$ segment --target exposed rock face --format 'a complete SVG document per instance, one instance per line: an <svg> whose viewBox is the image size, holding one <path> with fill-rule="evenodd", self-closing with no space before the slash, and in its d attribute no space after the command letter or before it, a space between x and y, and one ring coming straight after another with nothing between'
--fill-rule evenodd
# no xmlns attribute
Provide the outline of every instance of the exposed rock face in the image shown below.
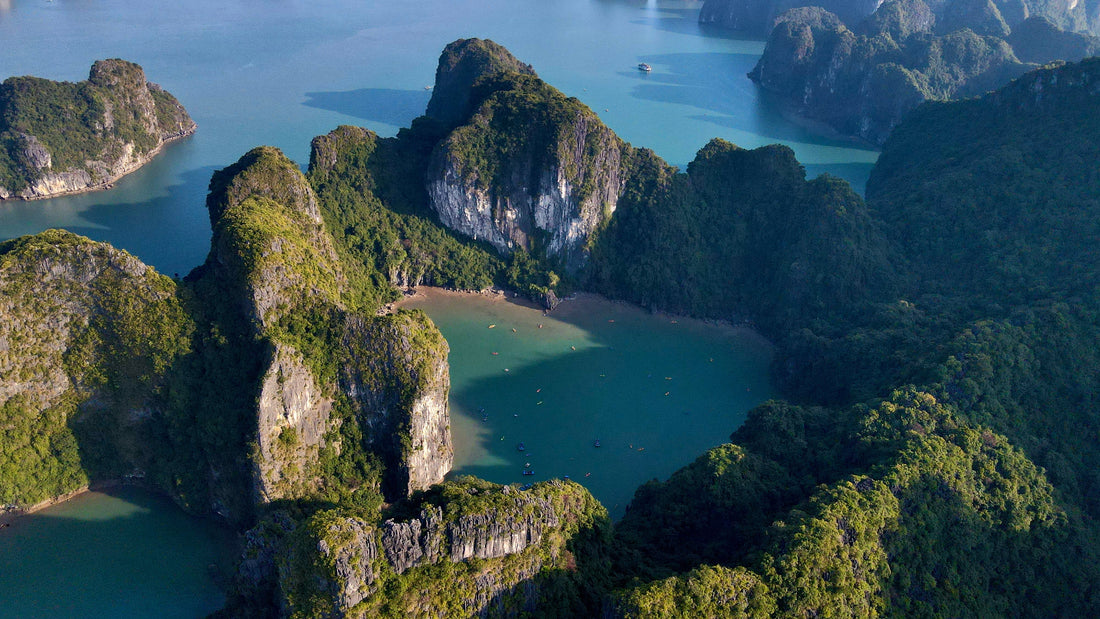
<svg viewBox="0 0 1100 619"><path fill-rule="evenodd" d="M507 49L492 41L472 38L457 40L447 45L439 60L432 97L427 107L426 114L450 127L460 124L471 112L471 89L476 82L483 77L500 72L514 72L535 76L532 66L519 62Z"/></svg>
<svg viewBox="0 0 1100 619"><path fill-rule="evenodd" d="M279 150L262 146L245 155L236 165L214 174L207 202L214 228L211 253L206 266L208 276L222 280L240 296L236 307L247 316L257 338L271 340L270 355L262 376L256 411L258 453L255 457L255 490L258 501L304 496L313 489L316 463L326 433L331 429L330 417L335 393L307 365L304 353L279 337L285 323L306 299L338 307L344 278L332 244L324 229L312 191L299 170Z"/></svg>
<svg viewBox="0 0 1100 619"><path fill-rule="evenodd" d="M788 10L803 7L818 7L835 14L845 23L854 25L871 14L882 4L882 0L825 0L814 2L807 0L706 0L701 8L699 18L700 23L708 23L763 37L770 33L778 17Z"/></svg>
<svg viewBox="0 0 1100 619"><path fill-rule="evenodd" d="M334 534L348 541L339 546L330 546L328 539L321 539L318 543L318 551L333 563L335 575L334 603L337 608L345 609L353 607L374 591L368 587L374 583L378 576L373 569L377 553L377 543L375 539L375 528L363 521L353 518L349 518L337 523L330 524L327 532L330 536Z"/></svg>
<svg viewBox="0 0 1100 619"><path fill-rule="evenodd" d="M527 491L472 480L445 484L441 496L429 497L417 517L406 520L388 520L378 528L363 518L336 512L321 512L298 529L280 561L280 582L286 614L317 612L340 617L374 617L382 606L417 616L429 613L442 616L483 614L494 599L543 570L573 559L565 545L575 534L587 534L604 525L606 514L585 490L574 484L559 481L542 483ZM462 565L448 571L452 578L431 583L432 591L423 590L425 581L418 573L443 561ZM459 601L461 608L432 608L433 600ZM519 592L520 597L538 598L537 587ZM316 570L308 575L290 568L309 564ZM393 580L416 583L412 586L386 587ZM401 591L394 600L381 591ZM479 560L475 568L467 563L472 559Z"/></svg>
<svg viewBox="0 0 1100 619"><path fill-rule="evenodd" d="M430 506L422 510L419 517L405 522L385 521L382 530L381 543L387 559L398 574L409 569L434 562L445 556L455 563L472 558L491 559L517 553L541 541L544 531L560 526L558 514L548 499L502 486L500 492L515 495L514 501L504 507L481 513L465 514L445 523L440 508Z"/></svg>
<svg viewBox="0 0 1100 619"><path fill-rule="evenodd" d="M927 3L940 19L958 23L961 16L965 27L971 27L979 34L995 34L973 27L977 23L1000 21L1012 28L1030 17L1041 17L1069 32L1100 32L1100 8L1094 3L1084 1L1050 2L1043 0L935 0ZM896 0L823 0L816 2L805 0L706 0L700 12L699 21L762 36L768 36L780 15L791 9L806 7L818 7L835 14L849 27L855 27L881 7L896 3Z"/></svg>
<svg viewBox="0 0 1100 619"><path fill-rule="evenodd" d="M401 498L440 482L453 466L453 447L451 442L448 397L450 385L447 361L448 345L423 312L401 312L397 314L369 318L351 315L345 324L343 344L351 355L342 372L341 387L352 399L361 423L369 430L366 440L372 450L381 456L386 466L382 490L387 497Z"/></svg>
<svg viewBox="0 0 1100 619"><path fill-rule="evenodd" d="M173 495L184 507L240 523L250 522L255 504L361 490L374 497L382 485L393 501L442 480L452 463L445 340L422 312L378 317L347 308L344 295L354 296L322 220L312 190L297 167L274 148L258 148L212 179L209 201L214 230L208 261L188 277L186 291L124 252L61 231L0 243L0 428L0 505L22 507L66 494L94 480L136 477ZM348 490L333 469L356 475Z"/></svg>
<svg viewBox="0 0 1100 619"><path fill-rule="evenodd" d="M858 136L880 145L903 115L924 100L953 98L982 92L1025 72L1028 67L1018 61L1002 38L979 36L967 28L942 36L928 36L936 19L922 0L913 0L903 10L898 2L886 4L860 27L858 34L835 19L811 13L781 21L770 36L764 53L749 77L765 88L783 95L798 114L824 121L842 133Z"/></svg>
<svg viewBox="0 0 1100 619"><path fill-rule="evenodd" d="M380 455L386 469L382 488L393 501L441 480L453 463L446 396L449 388L445 343L425 315L363 316L345 307L348 283L310 187L299 169L276 149L261 146L244 156L238 163L213 175L208 204L215 232L204 275L224 282L237 291L233 306L246 317L256 337L271 344L260 384L256 409L257 452L254 456L256 498L261 501L308 496L321 484L319 466L321 449L369 449ZM328 444L343 421L332 414L337 401L347 401L362 426L369 429L363 445ZM298 335L302 329L312 329L325 339L319 350Z"/></svg>
<svg viewBox="0 0 1100 619"><path fill-rule="evenodd" d="M259 448L257 490L260 501L265 502L284 497L308 495L312 489L308 485L310 481L302 466L318 461L318 451L330 426L333 399L318 382L307 367L300 353L282 344L276 344L263 379L257 407L257 435Z"/></svg>
<svg viewBox="0 0 1100 619"><path fill-rule="evenodd" d="M764 88L783 95L797 114L824 121L842 133L858 136L877 144L882 144L901 117L924 100L943 100L977 95L1000 86L1039 64L1061 59L1076 60L1100 49L1100 38L1062 30L1052 22L1058 12L1050 6L1032 7L988 0L890 0L857 25L847 26L840 19L819 8L796 9L778 17L764 53L750 77ZM1048 15L1026 19L1032 14Z"/></svg>
<svg viewBox="0 0 1100 619"><path fill-rule="evenodd" d="M419 517L402 522L398 522L392 519L386 520L382 526L382 545L386 558L397 574L402 574L411 568L439 561L442 557L442 533L444 529L442 509L432 506L428 506L421 510Z"/></svg>
<svg viewBox="0 0 1100 619"><path fill-rule="evenodd" d="M0 198L36 199L106 187L116 179L137 169L155 155L166 142L195 133L196 125L175 98L155 84L147 83L141 66L121 60L98 60L92 67L88 81L75 84L65 82L59 83L32 77L9 78L0 87L0 150L5 156L0 158Z"/></svg>
<svg viewBox="0 0 1100 619"><path fill-rule="evenodd" d="M561 261L567 271L577 271L587 260L588 238L612 217L624 182L624 161L632 151L586 107L533 77L512 74L482 81L476 93L482 102L467 124L457 129L437 147L428 171L428 191L431 205L444 225L475 239L486 241L505 254L521 249L530 252L542 252Z"/></svg>

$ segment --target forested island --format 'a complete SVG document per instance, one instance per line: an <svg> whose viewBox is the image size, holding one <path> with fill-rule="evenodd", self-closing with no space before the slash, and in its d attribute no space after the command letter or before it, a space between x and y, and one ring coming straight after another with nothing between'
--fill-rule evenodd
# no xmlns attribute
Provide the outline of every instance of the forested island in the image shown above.
<svg viewBox="0 0 1100 619"><path fill-rule="evenodd" d="M224 616L359 617L454 616L1090 616L1098 610L1100 494L1097 352L1100 348L1097 175L1100 60L1042 67L979 99L923 104L893 128L863 198L835 177L810 179L786 146L746 149L715 139L682 171L619 138L583 103L560 93L495 42L466 38L444 49L428 113L391 139L351 126L314 139L307 173L272 147L258 147L212 177L207 203L214 234L207 262L179 281L164 277L126 253L60 230L0 243L0 502L16 510L104 480L129 480L163 492L194 513L219 517L241 530L246 541ZM763 404L722 444L664 481L643 485L619 524L580 484L546 481L525 489L466 478L443 481L452 463L445 340L423 313L382 309L406 287L422 284L474 290L497 284L552 306L560 295L582 289L673 313L754 323L778 348L772 372L786 399Z"/></svg>
<svg viewBox="0 0 1100 619"><path fill-rule="evenodd" d="M196 125L176 98L156 84L147 81L141 66L119 59L111 59L94 62L87 80L79 83L57 82L30 76L7 78L0 86L0 199L38 199L109 187L116 179L141 167L168 142L194 133Z"/></svg>
<svg viewBox="0 0 1100 619"><path fill-rule="evenodd" d="M812 3L793 0L707 0L699 19L767 38L765 52L749 76L763 88L780 95L794 114L825 123L839 132L881 145L903 116L925 100L947 100L979 95L1048 62L1075 61L1096 54L1100 47L1100 22L1095 11L1084 2L1056 3L1030 1L916 0L889 0L885 2L840 2Z"/></svg>

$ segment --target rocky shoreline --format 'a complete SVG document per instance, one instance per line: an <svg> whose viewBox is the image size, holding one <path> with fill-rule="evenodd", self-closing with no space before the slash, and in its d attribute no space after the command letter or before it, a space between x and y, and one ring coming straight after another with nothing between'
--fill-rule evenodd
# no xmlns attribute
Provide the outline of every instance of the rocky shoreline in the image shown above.
<svg viewBox="0 0 1100 619"><path fill-rule="evenodd" d="M87 80L79 83L57 82L31 76L11 77L0 83L0 105L5 111L0 123L0 142L4 151L0 161L0 200L13 199L31 200L49 198L111 188L115 181L148 163L165 145L195 132L196 124L176 98L157 84L147 80L143 69L137 64L116 58L96 61L92 66Z"/></svg>
<svg viewBox="0 0 1100 619"><path fill-rule="evenodd" d="M21 193L8 194L5 188L0 187L0 203L8 201L20 201L25 202L77 195L112 189L115 182L124 177L142 168L159 154L168 145L182 140L195 134L197 127L193 126L165 139L156 147L144 155L140 156L135 164L131 166L123 166L120 171L116 171L113 175L84 187L61 191L38 194L25 194L30 188ZM54 176L57 178L73 172L66 171Z"/></svg>

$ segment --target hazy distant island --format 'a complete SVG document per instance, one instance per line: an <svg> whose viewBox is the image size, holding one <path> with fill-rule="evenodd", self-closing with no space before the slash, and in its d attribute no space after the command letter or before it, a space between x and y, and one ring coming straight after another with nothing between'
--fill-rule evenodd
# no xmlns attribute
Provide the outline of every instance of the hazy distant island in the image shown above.
<svg viewBox="0 0 1100 619"><path fill-rule="evenodd" d="M820 7L836 15L847 24L855 24L871 14L882 4L884 0L705 0L699 14L699 23L711 24L757 37L767 37L776 24L777 18L788 10L804 7Z"/></svg>
<svg viewBox="0 0 1100 619"><path fill-rule="evenodd" d="M494 42L469 38L448 45L439 63L437 94L425 115L390 139L347 125L314 139L307 173L274 148L258 147L212 177L207 202L213 233L208 260L180 282L164 277L125 252L58 230L0 243L0 503L15 510L104 479L139 479L193 512L221 518L242 531L243 549L224 617L1087 616L1100 610L1100 415L1100 290L1098 145L1100 60L1041 68L979 99L921 105L887 139L863 200L846 182L826 176L808 180L789 147L747 149L713 139L683 171L619 139L583 102L564 96ZM772 375L787 399L756 407L728 443L709 450L670 478L642 485L619 524L580 484L561 480L502 486L469 477L443 481L452 464L446 342L424 313L382 309L418 283L464 289L505 286L548 304L570 290L589 290L658 310L721 319L750 319L778 347Z"/></svg>
<svg viewBox="0 0 1100 619"><path fill-rule="evenodd" d="M7 78L0 86L0 199L36 199L106 188L118 178L143 166L168 142L194 133L196 125L176 98L155 84L147 81L141 67L125 60L111 59L94 62L87 81L77 83L57 82L29 76Z"/></svg>
<svg viewBox="0 0 1100 619"><path fill-rule="evenodd" d="M775 16L764 53L749 77L762 87L782 96L789 108L799 115L825 122L840 132L881 145L903 116L923 101L955 99L983 94L1045 63L1061 60L1079 60L1100 52L1100 37L1095 35L1096 21L1093 15L1082 12L1083 2L1067 5L960 0L936 2L921 0L888 0L863 19L856 20L816 7L796 8Z"/></svg>
<svg viewBox="0 0 1100 619"><path fill-rule="evenodd" d="M881 7L898 1L896 0L706 0L700 10L699 21L757 36L767 36L776 24L779 16L792 9L818 7L836 15L849 27L854 27ZM926 4L939 15L949 14L949 19L968 16L998 16L1013 26L1031 17L1042 17L1064 31L1100 33L1100 14L1090 2L1052 2L1040 0L936 0Z"/></svg>

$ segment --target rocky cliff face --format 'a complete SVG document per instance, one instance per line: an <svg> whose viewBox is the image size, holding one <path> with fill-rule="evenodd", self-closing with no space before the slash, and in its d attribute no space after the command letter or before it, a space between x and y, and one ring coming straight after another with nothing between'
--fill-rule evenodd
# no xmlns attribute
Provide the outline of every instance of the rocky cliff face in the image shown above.
<svg viewBox="0 0 1100 619"><path fill-rule="evenodd" d="M450 387L447 361L448 345L423 312L401 312L379 317L349 316L344 327L342 345L350 353L341 373L341 388L350 396L361 424L366 428L366 444L384 461L383 491L386 497L399 498L441 482L453 465L448 396Z"/></svg>
<svg viewBox="0 0 1100 619"><path fill-rule="evenodd" d="M116 179L139 168L158 152L166 142L195 133L196 125L176 99L157 85L147 82L140 66L121 60L96 61L87 81L76 84L52 82L32 77L9 78L0 87L0 200L13 198L36 199L106 187Z"/></svg>
<svg viewBox="0 0 1100 619"><path fill-rule="evenodd" d="M519 249L541 253L560 261L567 271L576 271L586 263L590 237L609 220L618 202L631 149L609 130L588 108L533 77L510 74L480 82L474 97L482 101L468 123L455 130L435 149L428 173L428 189L431 205L444 225L475 239L488 242L505 255Z"/></svg>
<svg viewBox="0 0 1100 619"><path fill-rule="evenodd" d="M331 413L335 394L307 364L306 354L285 337L286 323L295 312L308 311L303 303L340 307L340 288L345 282L330 239L325 231L311 190L298 168L276 149L261 147L250 152L234 165L213 175L208 205L214 228L211 253L206 265L206 276L221 280L237 297L236 308L247 317L255 337L272 342L260 383L256 412L258 453L254 455L256 496L262 502L307 495L316 484L318 455L328 431L332 429Z"/></svg>
<svg viewBox="0 0 1100 619"><path fill-rule="evenodd" d="M1040 17L1069 32L1085 32L1100 33L1100 6L1089 2L1049 2L1042 0L938 0L927 3L945 23L966 23L960 27L971 27L979 34L994 34L979 30L975 25L999 21L1013 27L1031 17ZM893 3L888 0L823 0L819 2L804 0L706 0L700 11L699 21L765 37L769 34L781 15L788 10L806 7L818 7L835 14L849 27L854 27L882 6Z"/></svg>
<svg viewBox="0 0 1100 619"><path fill-rule="evenodd" d="M309 496L315 483L311 469L319 459L319 451L325 442L325 435L332 427L333 396L317 380L306 365L301 353L288 346L276 344L263 377L257 405L257 434L258 442L256 491L260 502L269 502L276 499Z"/></svg>
<svg viewBox="0 0 1100 619"><path fill-rule="evenodd" d="M383 484L388 496L398 498L442 480L452 463L447 402L446 344L424 315L365 316L348 307L345 298L353 295L319 211L314 193L298 168L275 149L263 147L249 153L235 165L213 175L208 204L215 232L204 275L226 283L235 293L234 309L247 318L255 337L270 343L257 398L257 451L254 455L256 493L259 501L308 496L322 485L321 451L368 450L380 456L385 468ZM362 445L344 443L337 433L343 423L356 423L368 429ZM338 404L354 411L354 420L333 413Z"/></svg>
<svg viewBox="0 0 1100 619"><path fill-rule="evenodd" d="M1043 63L1061 59L1076 60L1100 48L1100 38L1064 31L1044 16L1030 17L1026 4L1015 8L988 0L949 0L941 3L922 0L890 0L857 25L846 26L841 19L819 8L795 9L780 16L760 60L749 76L765 89L782 94L796 113L825 122L839 131L881 145L902 116L926 100L943 100L977 95L1004 84L1035 66L1027 63Z"/></svg>
<svg viewBox="0 0 1100 619"><path fill-rule="evenodd" d="M935 16L921 0L887 3L854 31L834 17L812 9L783 16L769 38L765 51L750 77L764 88L783 95L797 114L824 121L842 133L858 136L880 145L903 115L924 100L953 98L981 92L1022 74L1028 67L1018 61L1002 38L978 35L966 28L941 36L931 36Z"/></svg>
<svg viewBox="0 0 1100 619"><path fill-rule="evenodd" d="M334 500L358 491L374 498L383 489L393 501L442 480L452 464L445 341L423 313L379 317L356 310L347 299L356 299L327 233L310 186L296 166L275 149L258 148L212 179L209 201L214 230L209 260L189 276L182 288L124 252L57 230L0 244L0 429L0 504L17 509L64 494L95 480L137 478L168 493L193 511L218 514L235 523L249 523L256 503L321 496Z"/></svg>
<svg viewBox="0 0 1100 619"><path fill-rule="evenodd" d="M606 525L606 513L583 488L568 482L545 482L523 492L512 486L498 486L470 479L459 483L449 482L422 503L418 516L400 520L388 519L380 527L358 516L325 511L308 520L291 535L279 560L279 585L284 597L284 613L289 615L317 613L341 617L368 617L383 614L456 617L498 615L505 606L529 608L539 600L539 587L515 587L545 569L554 569L589 558L572 554L572 545L577 539L599 533ZM432 579L443 570L449 575L443 579ZM311 565L311 574L299 569Z"/></svg>

